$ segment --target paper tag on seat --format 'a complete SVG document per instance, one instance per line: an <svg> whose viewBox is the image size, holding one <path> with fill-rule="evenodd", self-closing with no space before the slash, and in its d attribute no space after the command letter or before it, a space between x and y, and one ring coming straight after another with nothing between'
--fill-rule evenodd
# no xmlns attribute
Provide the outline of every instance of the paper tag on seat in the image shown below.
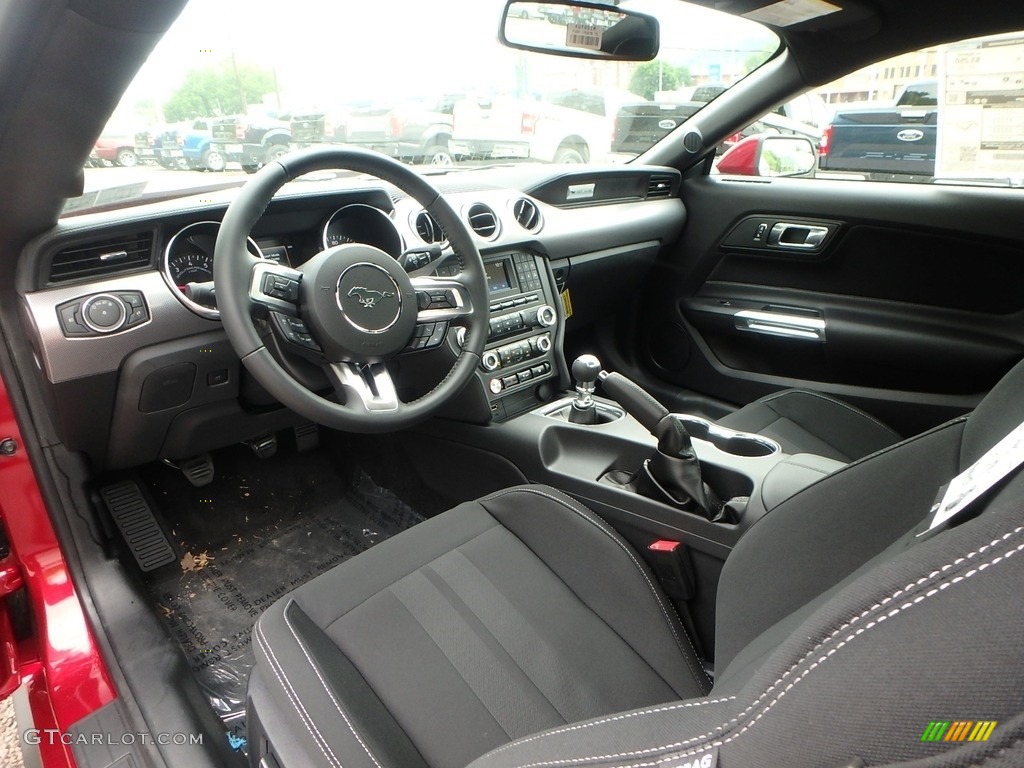
<svg viewBox="0 0 1024 768"><path fill-rule="evenodd" d="M665 768L718 768L718 750L717 746L713 746L710 750L699 752L695 755L675 760L668 760L665 764Z"/></svg>
<svg viewBox="0 0 1024 768"><path fill-rule="evenodd" d="M1024 463L1024 423L1022 423L986 453L966 470L951 480L940 500L932 509L928 528L918 536L923 536L945 525L998 483Z"/></svg>

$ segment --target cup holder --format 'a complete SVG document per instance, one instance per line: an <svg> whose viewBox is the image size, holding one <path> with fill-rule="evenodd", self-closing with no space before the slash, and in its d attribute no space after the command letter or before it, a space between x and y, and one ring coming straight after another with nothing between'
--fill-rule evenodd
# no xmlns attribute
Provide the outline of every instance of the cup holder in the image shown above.
<svg viewBox="0 0 1024 768"><path fill-rule="evenodd" d="M781 447L775 441L758 435L737 431L713 423L699 417L685 414L673 414L681 421L692 438L710 443L723 452L736 456L752 458L766 457L781 452Z"/></svg>

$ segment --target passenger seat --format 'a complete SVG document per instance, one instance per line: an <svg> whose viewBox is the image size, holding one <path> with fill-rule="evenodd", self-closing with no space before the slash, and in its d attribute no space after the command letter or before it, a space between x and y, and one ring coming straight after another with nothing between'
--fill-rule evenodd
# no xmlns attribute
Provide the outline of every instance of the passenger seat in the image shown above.
<svg viewBox="0 0 1024 768"><path fill-rule="evenodd" d="M719 424L737 430L759 434L777 441L787 454L809 453L845 462L851 462L901 441L901 436L889 427L869 414L849 404L818 392L799 389L788 389L768 395L718 420Z"/></svg>

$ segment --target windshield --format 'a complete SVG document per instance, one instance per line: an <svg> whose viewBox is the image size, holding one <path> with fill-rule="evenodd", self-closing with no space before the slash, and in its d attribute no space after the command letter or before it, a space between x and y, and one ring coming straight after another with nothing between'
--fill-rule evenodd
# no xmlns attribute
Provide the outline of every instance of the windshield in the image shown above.
<svg viewBox="0 0 1024 768"><path fill-rule="evenodd" d="M250 0L192 0L138 73L97 142L86 169L86 194L68 202L66 212L123 204L154 195L184 195L243 183L247 174L287 152L314 145L339 144L372 149L428 172L456 172L499 163L626 163L665 136L713 98L768 59L778 49L778 37L757 23L672 0L622 0L620 7L655 15L661 23L661 51L655 61L641 63L585 60L509 49L496 40L505 2L493 0L444 4L389 0L366 3L295 0L285 4ZM544 31L568 25L564 5L521 3L509 25L544 25Z"/></svg>

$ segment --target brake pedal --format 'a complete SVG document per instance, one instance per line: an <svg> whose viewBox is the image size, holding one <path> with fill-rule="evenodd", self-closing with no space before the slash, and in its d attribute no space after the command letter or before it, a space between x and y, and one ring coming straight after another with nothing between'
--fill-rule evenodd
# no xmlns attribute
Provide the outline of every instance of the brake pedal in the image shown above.
<svg viewBox="0 0 1024 768"><path fill-rule="evenodd" d="M178 462L177 467L189 481L193 486L198 487L209 485L214 479L214 467L212 457L208 454L203 454L192 458Z"/></svg>
<svg viewBox="0 0 1024 768"><path fill-rule="evenodd" d="M176 557L172 548L147 501L135 481L124 481L120 483L104 487L100 491L100 496L142 571L147 572L176 561Z"/></svg>

